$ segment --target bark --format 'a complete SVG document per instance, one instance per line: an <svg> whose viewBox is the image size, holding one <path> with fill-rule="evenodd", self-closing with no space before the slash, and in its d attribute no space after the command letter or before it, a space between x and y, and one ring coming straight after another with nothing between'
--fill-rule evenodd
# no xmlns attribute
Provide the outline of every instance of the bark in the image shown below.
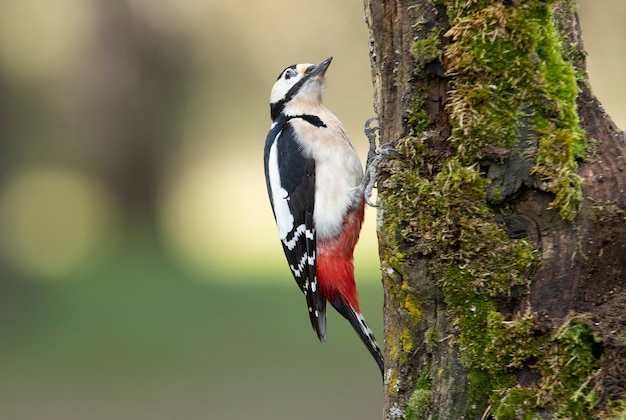
<svg viewBox="0 0 626 420"><path fill-rule="evenodd" d="M392 143L396 150L379 166L379 247L385 294L385 419L536 418L617 418L626 415L626 287L626 162L626 141L590 90L585 70L585 53L575 8L571 1L494 1L365 0L366 20L370 28L370 50L376 109L381 129L381 143Z"/></svg>

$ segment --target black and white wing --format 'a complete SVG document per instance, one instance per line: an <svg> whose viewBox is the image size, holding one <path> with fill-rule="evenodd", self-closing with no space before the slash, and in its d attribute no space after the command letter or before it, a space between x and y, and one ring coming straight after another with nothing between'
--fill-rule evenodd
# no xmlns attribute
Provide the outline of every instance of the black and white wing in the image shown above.
<svg viewBox="0 0 626 420"><path fill-rule="evenodd" d="M315 161L303 155L301 147L296 138L291 124L288 120L280 124L275 124L269 132L265 145L265 172L268 191L283 248L293 276L306 298L311 323L320 340L325 340L326 332L326 300L319 294L316 270L316 235L313 218L315 199Z"/></svg>

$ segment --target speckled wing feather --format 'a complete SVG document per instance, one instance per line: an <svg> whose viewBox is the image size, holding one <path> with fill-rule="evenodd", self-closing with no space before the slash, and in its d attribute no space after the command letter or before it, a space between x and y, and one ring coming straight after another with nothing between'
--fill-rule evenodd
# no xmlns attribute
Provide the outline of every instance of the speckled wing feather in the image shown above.
<svg viewBox="0 0 626 420"><path fill-rule="evenodd" d="M326 335L326 300L319 295L316 271L316 236L313 218L315 199L315 160L304 156L289 120L286 118L274 125L266 140L265 167L268 190L284 251L293 276L306 298L311 323L320 340L324 340Z"/></svg>

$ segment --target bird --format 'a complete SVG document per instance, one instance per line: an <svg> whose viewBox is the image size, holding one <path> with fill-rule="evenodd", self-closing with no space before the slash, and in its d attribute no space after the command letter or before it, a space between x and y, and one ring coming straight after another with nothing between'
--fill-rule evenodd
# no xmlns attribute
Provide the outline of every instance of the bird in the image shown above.
<svg viewBox="0 0 626 420"><path fill-rule="evenodd" d="M354 273L353 253L361 231L365 206L363 170L359 156L348 134L339 119L322 104L326 72L332 60L330 57L318 64L295 64L283 69L272 88L270 96L270 115L272 122L264 147L264 169L269 198L283 249L293 277L305 297L311 324L320 341L326 341L326 310L327 302L350 323L375 360L384 376L384 365L380 347L361 312Z"/></svg>

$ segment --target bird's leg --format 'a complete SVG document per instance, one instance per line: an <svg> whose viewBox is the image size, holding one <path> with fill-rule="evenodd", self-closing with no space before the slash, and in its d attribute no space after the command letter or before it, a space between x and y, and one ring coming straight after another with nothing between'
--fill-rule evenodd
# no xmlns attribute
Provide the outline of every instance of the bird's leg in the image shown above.
<svg viewBox="0 0 626 420"><path fill-rule="evenodd" d="M372 128L371 124L375 121L378 122L378 117L372 117L365 122L364 132L368 139L370 147L368 152L366 166L362 183L365 202L372 207L378 207L378 205L372 203L371 200L372 191L375 185L378 166L384 157L394 151L396 150L390 147L392 143L381 144L377 151L376 146L376 140L377 134L380 136L381 127L378 125Z"/></svg>

